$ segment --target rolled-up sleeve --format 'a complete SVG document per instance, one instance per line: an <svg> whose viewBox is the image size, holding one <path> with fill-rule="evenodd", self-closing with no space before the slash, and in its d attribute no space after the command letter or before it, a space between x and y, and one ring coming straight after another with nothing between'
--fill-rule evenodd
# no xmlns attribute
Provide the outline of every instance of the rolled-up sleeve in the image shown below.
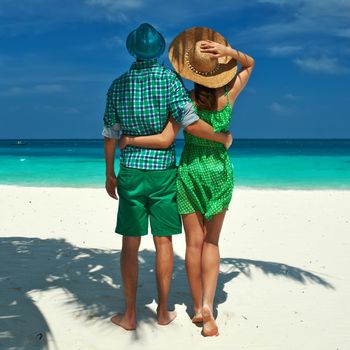
<svg viewBox="0 0 350 350"><path fill-rule="evenodd" d="M190 102L185 104L185 113L183 118L181 122L182 127L185 128L190 125L199 120L199 116L196 113L192 102Z"/></svg>
<svg viewBox="0 0 350 350"><path fill-rule="evenodd" d="M171 77L169 84L169 98L168 109L172 116L176 121L176 122L181 123L183 127L186 127L199 119L197 115L194 110L192 102L187 91L178 77L174 73Z"/></svg>
<svg viewBox="0 0 350 350"><path fill-rule="evenodd" d="M110 127L108 127L104 126L102 131L102 135L105 137L113 139L119 139L120 137L120 125L121 124L117 123Z"/></svg>
<svg viewBox="0 0 350 350"><path fill-rule="evenodd" d="M117 113L116 104L116 96L117 92L115 83L113 82L108 91L105 111L103 119L104 126L101 134L105 137L111 138L118 139L120 135L120 121Z"/></svg>

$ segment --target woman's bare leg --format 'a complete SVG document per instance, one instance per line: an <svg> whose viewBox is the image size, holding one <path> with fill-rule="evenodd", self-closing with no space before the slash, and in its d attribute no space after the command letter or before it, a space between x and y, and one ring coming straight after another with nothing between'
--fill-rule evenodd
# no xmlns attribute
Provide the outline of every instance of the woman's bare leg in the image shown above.
<svg viewBox="0 0 350 350"><path fill-rule="evenodd" d="M213 306L217 283L220 265L220 256L218 244L220 234L226 212L226 209L224 211L214 216L210 221L206 220L203 222L206 229L206 235L204 241L202 255L202 275L203 297L203 306L202 310L203 318L203 335L208 336L218 335L218 328L213 315Z"/></svg>
<svg viewBox="0 0 350 350"><path fill-rule="evenodd" d="M202 322L202 317L201 313L202 309L203 292L202 283L202 278L201 261L203 245L205 235L205 231L203 217L201 213L196 212L196 213L187 214L182 216L186 237L186 255L185 259L187 275L194 305L194 316L192 320L195 323Z"/></svg>

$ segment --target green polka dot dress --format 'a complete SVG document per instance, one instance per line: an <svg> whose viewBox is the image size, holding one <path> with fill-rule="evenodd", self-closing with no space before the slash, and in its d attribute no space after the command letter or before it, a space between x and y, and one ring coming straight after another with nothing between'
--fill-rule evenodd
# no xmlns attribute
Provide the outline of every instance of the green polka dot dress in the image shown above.
<svg viewBox="0 0 350 350"><path fill-rule="evenodd" d="M199 138L189 134L184 131L185 141L185 146L181 158L178 171L177 186L177 201L180 214L187 214L196 212L200 212L209 220L216 214L220 213L223 209L227 209L231 200L234 185L233 168L228 152L222 144L212 141ZM218 111L200 110L195 106L198 116L203 120L212 126L215 132L227 132L232 114L232 108L229 102L227 88L225 88L225 94L227 97L227 104L223 109Z"/></svg>

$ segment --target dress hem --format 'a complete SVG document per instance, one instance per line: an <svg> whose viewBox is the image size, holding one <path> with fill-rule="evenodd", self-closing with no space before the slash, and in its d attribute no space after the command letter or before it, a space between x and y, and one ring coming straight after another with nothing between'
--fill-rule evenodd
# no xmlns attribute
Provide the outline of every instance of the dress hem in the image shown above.
<svg viewBox="0 0 350 350"><path fill-rule="evenodd" d="M220 211L216 211L216 212L208 216L206 216L206 213L205 213L200 210L196 210L189 212L179 212L180 215L185 215L192 214L198 212L200 212L209 222L213 217L214 216L222 212L224 209L227 210L229 209L228 206L226 207L222 207Z"/></svg>

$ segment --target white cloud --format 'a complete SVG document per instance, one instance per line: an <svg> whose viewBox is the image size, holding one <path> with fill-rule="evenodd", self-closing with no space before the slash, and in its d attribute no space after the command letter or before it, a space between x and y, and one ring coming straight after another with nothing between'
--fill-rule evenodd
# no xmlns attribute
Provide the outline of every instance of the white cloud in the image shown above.
<svg viewBox="0 0 350 350"><path fill-rule="evenodd" d="M106 8L107 10L114 11L126 9L137 9L143 7L144 3L144 1L140 0L86 0L86 4L94 6L98 6Z"/></svg>
<svg viewBox="0 0 350 350"><path fill-rule="evenodd" d="M301 96L298 96L290 92L288 92L281 96L282 100L273 102L269 105L269 109L273 114L284 117L290 117L288 116L298 115L300 112L297 101L298 102L301 98Z"/></svg>
<svg viewBox="0 0 350 350"><path fill-rule="evenodd" d="M307 58L298 58L293 61L302 69L307 72L313 73L330 74L334 75L341 74L346 74L350 72L349 69L339 64L339 59L332 57L326 57L314 58L311 57Z"/></svg>
<svg viewBox="0 0 350 350"><path fill-rule="evenodd" d="M21 35L29 32L34 33L39 33L51 30L54 27L66 22L77 21L98 21L107 19L115 22L124 23L128 21L128 14L137 10L141 9L144 4L143 0L61 0L0 0L0 35L6 36L13 35Z"/></svg>
<svg viewBox="0 0 350 350"><path fill-rule="evenodd" d="M291 93L288 93L284 95L284 98L291 101L295 101L299 99L300 97L295 95Z"/></svg>
<svg viewBox="0 0 350 350"><path fill-rule="evenodd" d="M40 95L45 94L53 94L62 92L64 89L62 85L56 84L40 84L26 87L22 86L14 86L9 88L3 92L2 91L2 95L10 96L27 95L31 95L36 94Z"/></svg>
<svg viewBox="0 0 350 350"><path fill-rule="evenodd" d="M292 113L292 108L289 106L282 104L278 102L272 102L269 108L274 114L283 115L283 116L288 115Z"/></svg>
<svg viewBox="0 0 350 350"><path fill-rule="evenodd" d="M107 66L100 66L95 69L88 69L78 60L72 61L68 58L77 55L87 54L80 49L76 51L71 51L67 60L57 59L57 56L38 54L29 54L0 56L0 61L3 61L3 67L0 63L0 94L17 95L21 94L56 93L63 91L69 87L76 88L80 85L86 85L86 83L100 83L105 84L110 83L111 78L129 68L131 59L122 55L118 56L118 61L115 65ZM105 50L101 41L99 48ZM113 52L111 58L115 57Z"/></svg>
<svg viewBox="0 0 350 350"><path fill-rule="evenodd" d="M85 0L85 4L90 7L95 11L94 15L99 16L105 17L108 21L115 21L121 23L127 23L129 20L127 13L130 11L140 10L144 5L144 0Z"/></svg>
<svg viewBox="0 0 350 350"><path fill-rule="evenodd" d="M302 47L298 45L280 45L278 46L273 46L268 48L268 52L269 51L271 55L276 56L287 56L295 54L301 51L302 49Z"/></svg>
<svg viewBox="0 0 350 350"><path fill-rule="evenodd" d="M45 105L41 105L43 104L35 106L35 108L37 111L54 113L67 114L78 114L81 112L75 107L65 106Z"/></svg>
<svg viewBox="0 0 350 350"><path fill-rule="evenodd" d="M278 5L285 5L290 3L290 1L288 0L259 0L256 2L261 3L268 3Z"/></svg>
<svg viewBox="0 0 350 350"><path fill-rule="evenodd" d="M346 28L344 29L340 29L338 32L338 36L341 37L346 38L350 38L350 28Z"/></svg>
<svg viewBox="0 0 350 350"><path fill-rule="evenodd" d="M236 0L234 6L230 0L223 0L219 7L213 8L211 0L194 0L190 1L178 0L174 2L155 0L38 0L0 0L0 35L6 36L49 31L54 27L68 21L101 21L109 20L123 25L115 29L123 36L144 20L149 21L162 31L164 35L172 39L179 29L192 24L211 22L213 18L223 18L223 23L227 20L243 13L245 9L249 11L256 11L257 6L276 6L276 13L270 16L265 14L259 19L258 23L265 23L256 27L251 27L238 33L236 24L231 24L236 31L227 37L237 44L259 49L266 54L276 56L288 56L298 54L302 50L306 50L306 55L327 55L337 47L340 53L344 51L340 41L332 40L336 37L349 38L350 34L349 22L350 14L350 0L255 0L248 2L241 0ZM107 42L111 47L118 43ZM225 33L231 30L229 25Z"/></svg>
<svg viewBox="0 0 350 350"><path fill-rule="evenodd" d="M299 49L304 50L306 55L328 55L333 51L344 52L344 44L335 39L341 37L347 38L350 37L349 21L350 15L350 0L344 0L257 0L257 2L271 6L276 6L276 10L280 12L282 16L275 16L264 24L256 27L246 29L237 35L240 42L272 55L286 55L298 53ZM283 49L276 46L276 43L287 43Z"/></svg>
<svg viewBox="0 0 350 350"><path fill-rule="evenodd" d="M125 45L125 38L120 38L122 37L115 35L117 36L110 37L112 38L107 38L103 40L104 46L109 49L110 49L118 47L124 47Z"/></svg>
<svg viewBox="0 0 350 350"><path fill-rule="evenodd" d="M200 19L209 20L218 16L227 16L239 11L243 7L249 7L244 0L236 0L233 6L232 1L224 0L215 9L211 0L179 0L175 1L147 0L38 0L0 0L0 20L5 19L5 21L0 21L0 34L9 35L9 31L15 35L27 33L29 30L33 31L48 30L52 29L55 25L73 21L103 21L107 20L126 25L127 31L134 28L128 26L131 23L133 27L135 23L141 23L145 21L152 23L158 28L176 28L177 32L179 24L189 23L194 24ZM44 22L37 26L36 22Z"/></svg>

